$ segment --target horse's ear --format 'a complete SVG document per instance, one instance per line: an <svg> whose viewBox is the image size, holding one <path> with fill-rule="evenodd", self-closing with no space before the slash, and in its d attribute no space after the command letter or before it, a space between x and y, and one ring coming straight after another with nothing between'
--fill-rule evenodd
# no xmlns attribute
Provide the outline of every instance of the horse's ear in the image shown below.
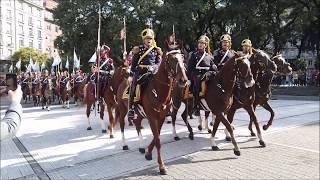
<svg viewBox="0 0 320 180"><path fill-rule="evenodd" d="M252 52L255 53L258 51L254 48L252 48Z"/></svg>

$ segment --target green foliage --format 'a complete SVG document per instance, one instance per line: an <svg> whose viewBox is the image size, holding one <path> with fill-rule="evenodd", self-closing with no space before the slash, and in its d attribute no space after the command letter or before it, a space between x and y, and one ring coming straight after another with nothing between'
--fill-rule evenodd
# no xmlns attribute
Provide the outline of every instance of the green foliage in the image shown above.
<svg viewBox="0 0 320 180"><path fill-rule="evenodd" d="M54 12L54 17L55 21L60 27L63 32L62 36L56 39L55 44L67 54L72 54L74 47L81 58L81 64L88 68L87 62L97 47L98 15L99 2L102 10L101 19L101 44L105 43L111 47L111 56L117 62L121 62L123 49L120 37L120 31L123 26L123 17L126 17L127 37L127 52L134 46L142 43L140 33L144 28L148 27L147 23L151 22L156 34L157 45L163 48L165 40L172 32L172 26L175 25L175 32L178 39L182 40L184 44L194 48L196 40L203 34L207 34L211 40L211 45L216 49L219 45L218 41L221 35L227 32L231 34L232 38L232 47L237 50L240 49L240 43L244 38L250 38L255 48L266 49L268 44L272 44L273 48L268 50L274 53L281 51L281 50L289 40L301 50L315 50L319 53L319 16L318 12L319 2L312 0L300 1L302 0L278 0L274 1L262 0L251 1L235 0L101 0L97 1L79 0L74 0L70 1L60 1L59 5Z"/></svg>
<svg viewBox="0 0 320 180"><path fill-rule="evenodd" d="M21 66L23 70L25 69L25 65L29 64L30 56L32 59L34 64L35 63L37 59L40 65L41 65L44 61L47 65L49 61L50 63L49 57L47 53L43 53L38 51L34 48L27 47L25 48L21 48L12 55L12 60L16 62L20 59L21 59L22 63L21 62L22 66Z"/></svg>

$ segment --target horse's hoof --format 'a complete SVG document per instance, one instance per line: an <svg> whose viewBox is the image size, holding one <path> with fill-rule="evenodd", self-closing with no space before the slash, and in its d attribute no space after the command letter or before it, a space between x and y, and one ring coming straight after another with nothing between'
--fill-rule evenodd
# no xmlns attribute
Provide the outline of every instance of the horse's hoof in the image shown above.
<svg viewBox="0 0 320 180"><path fill-rule="evenodd" d="M92 128L90 127L88 127L87 130L92 130Z"/></svg>
<svg viewBox="0 0 320 180"><path fill-rule="evenodd" d="M193 133L190 133L189 135L189 139L192 140L194 140L194 136Z"/></svg>
<svg viewBox="0 0 320 180"><path fill-rule="evenodd" d="M140 129L144 129L143 125L142 127L141 125Z"/></svg>
<svg viewBox="0 0 320 180"><path fill-rule="evenodd" d="M251 136L256 136L256 134L252 132L251 131Z"/></svg>
<svg viewBox="0 0 320 180"><path fill-rule="evenodd" d="M133 126L133 123L131 122L129 122L129 126Z"/></svg>
<svg viewBox="0 0 320 180"><path fill-rule="evenodd" d="M234 148L234 153L236 156L240 156L240 151L239 150L235 150Z"/></svg>
<svg viewBox="0 0 320 180"><path fill-rule="evenodd" d="M129 150L128 146L126 144L124 147L123 145L123 150Z"/></svg>
<svg viewBox="0 0 320 180"><path fill-rule="evenodd" d="M145 155L145 159L148 160L152 160L152 154L146 153Z"/></svg>
<svg viewBox="0 0 320 180"><path fill-rule="evenodd" d="M209 126L213 126L213 122L208 123L211 125Z"/></svg>
<svg viewBox="0 0 320 180"><path fill-rule="evenodd" d="M104 134L107 133L107 130L102 130L103 135Z"/></svg>
<svg viewBox="0 0 320 180"><path fill-rule="evenodd" d="M161 174L159 175L167 175L167 170L165 168L161 168L159 173Z"/></svg>
<svg viewBox="0 0 320 180"><path fill-rule="evenodd" d="M261 147L266 147L266 145L264 141L263 140L259 140L259 145L260 143Z"/></svg>
<svg viewBox="0 0 320 180"><path fill-rule="evenodd" d="M48 108L47 111L50 111L50 108Z"/></svg>
<svg viewBox="0 0 320 180"><path fill-rule="evenodd" d="M212 146L212 150L215 151L216 151L220 150L218 146Z"/></svg>
<svg viewBox="0 0 320 180"><path fill-rule="evenodd" d="M171 124L171 120L170 122L168 119L167 124Z"/></svg>
<svg viewBox="0 0 320 180"><path fill-rule="evenodd" d="M42 107L42 110L44 110L44 107Z"/></svg>
<svg viewBox="0 0 320 180"><path fill-rule="evenodd" d="M227 141L231 141L231 137L226 137L225 140Z"/></svg>
<svg viewBox="0 0 320 180"><path fill-rule="evenodd" d="M198 130L202 131L202 126L199 125L198 128Z"/></svg>
<svg viewBox="0 0 320 180"><path fill-rule="evenodd" d="M110 137L110 139L113 139L114 137L115 136L111 134Z"/></svg>
<svg viewBox="0 0 320 180"><path fill-rule="evenodd" d="M209 129L208 128L208 133L211 134L213 132Z"/></svg>
<svg viewBox="0 0 320 180"><path fill-rule="evenodd" d="M268 128L268 126L267 125L263 125L263 130L267 130Z"/></svg>
<svg viewBox="0 0 320 180"><path fill-rule="evenodd" d="M146 153L145 152L145 149L143 148L139 148L139 152L142 154Z"/></svg>
<svg viewBox="0 0 320 180"><path fill-rule="evenodd" d="M181 139L177 136L175 137L174 138L175 141L177 141Z"/></svg>
<svg viewBox="0 0 320 180"><path fill-rule="evenodd" d="M190 116L190 119L193 119L193 116Z"/></svg>

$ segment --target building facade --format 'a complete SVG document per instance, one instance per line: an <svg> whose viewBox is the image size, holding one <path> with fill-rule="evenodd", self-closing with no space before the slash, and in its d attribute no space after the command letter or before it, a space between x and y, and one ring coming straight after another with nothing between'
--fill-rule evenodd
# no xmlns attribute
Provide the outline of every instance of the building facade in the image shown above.
<svg viewBox="0 0 320 180"><path fill-rule="evenodd" d="M45 52L49 54L50 57L52 57L55 49L54 41L58 36L62 34L61 30L60 30L59 26L58 26L54 24L53 13L54 8L56 8L58 4L57 0L44 0L44 9L45 7L44 16L44 23L45 29L44 31L45 35L44 42Z"/></svg>
<svg viewBox="0 0 320 180"><path fill-rule="evenodd" d="M0 11L0 60L10 60L11 55L16 51L23 47L30 47L35 48L41 51L44 51L44 13L43 0L0 0Z"/></svg>

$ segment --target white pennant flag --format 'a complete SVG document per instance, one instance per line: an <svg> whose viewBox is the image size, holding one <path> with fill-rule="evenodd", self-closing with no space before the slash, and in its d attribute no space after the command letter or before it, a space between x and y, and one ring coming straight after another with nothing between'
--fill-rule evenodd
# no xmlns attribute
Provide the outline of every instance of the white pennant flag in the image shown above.
<svg viewBox="0 0 320 180"><path fill-rule="evenodd" d="M52 66L56 66L60 64L61 60L61 59L58 52L56 52L54 56L54 60Z"/></svg>
<svg viewBox="0 0 320 180"><path fill-rule="evenodd" d="M80 59L78 59L74 48L74 54L73 58L74 64L74 68L75 68L79 69L80 67Z"/></svg>
<svg viewBox="0 0 320 180"><path fill-rule="evenodd" d="M21 59L19 59L19 61L15 64L17 65L15 65L17 69L20 69L21 65Z"/></svg>
<svg viewBox="0 0 320 180"><path fill-rule="evenodd" d="M38 61L38 59L32 67L32 69L36 72L40 72L40 66Z"/></svg>
<svg viewBox="0 0 320 180"><path fill-rule="evenodd" d="M13 73L13 65L11 63L11 66L9 68L9 73Z"/></svg>
<svg viewBox="0 0 320 180"><path fill-rule="evenodd" d="M66 69L69 69L69 62L68 57L67 55L67 60L65 66Z"/></svg>
<svg viewBox="0 0 320 180"><path fill-rule="evenodd" d="M89 63L96 63L96 51L92 56L89 61Z"/></svg>

